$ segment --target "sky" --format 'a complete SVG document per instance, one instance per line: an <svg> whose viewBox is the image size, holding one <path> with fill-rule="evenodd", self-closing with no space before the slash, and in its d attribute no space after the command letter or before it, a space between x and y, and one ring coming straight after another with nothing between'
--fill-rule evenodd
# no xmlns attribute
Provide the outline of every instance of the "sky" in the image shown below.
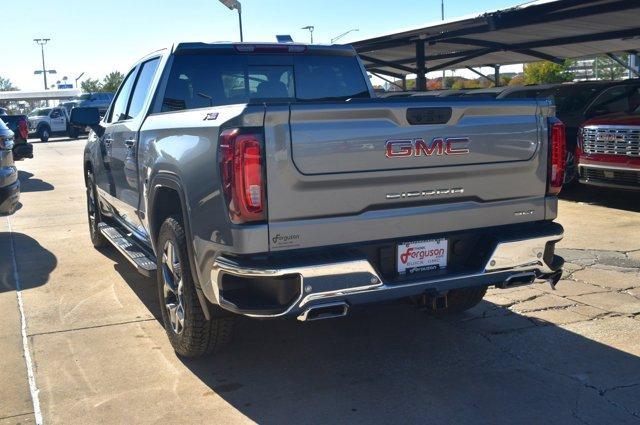
<svg viewBox="0 0 640 425"><path fill-rule="evenodd" d="M66 75L71 82L84 71L81 81L87 78L102 78L111 71L126 73L132 64L149 52L169 46L176 41L239 41L237 12L229 10L217 0L102 0L64 0L56 2L41 0L30 0L28 11L11 13L12 6L4 7L3 34L4 42L0 44L0 77L9 78L20 90L42 90L44 83L41 75L33 75L34 70L42 69L40 48L32 39L37 38L51 38L45 48L46 69L55 69L58 74L49 76L49 86ZM240 0L242 4L242 15L245 41L275 41L275 34L289 34L297 42L309 42L309 32L300 28L309 25L315 26L314 43L327 43L335 36L354 28L360 29L339 40L343 43L440 20L440 0ZM445 19L514 6L524 0L445 0ZM458 71L457 75L469 76L469 71Z"/></svg>

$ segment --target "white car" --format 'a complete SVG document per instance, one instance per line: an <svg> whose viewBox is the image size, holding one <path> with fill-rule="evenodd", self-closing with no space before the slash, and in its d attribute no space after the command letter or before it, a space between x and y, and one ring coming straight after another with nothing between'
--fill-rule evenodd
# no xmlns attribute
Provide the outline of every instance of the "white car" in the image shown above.
<svg viewBox="0 0 640 425"><path fill-rule="evenodd" d="M30 135L35 134L41 141L46 142L53 135L65 135L69 134L69 117L65 108L57 107L49 107L45 108L39 108L35 109L27 115Z"/></svg>

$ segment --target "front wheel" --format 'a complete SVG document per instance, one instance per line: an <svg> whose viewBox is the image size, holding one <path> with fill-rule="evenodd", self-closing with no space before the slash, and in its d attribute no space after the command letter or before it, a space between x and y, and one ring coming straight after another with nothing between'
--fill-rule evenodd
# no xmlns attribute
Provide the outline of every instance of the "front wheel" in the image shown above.
<svg viewBox="0 0 640 425"><path fill-rule="evenodd" d="M168 217L163 223L159 233L156 252L157 256L157 279L158 293L164 326L171 344L178 354L187 357L196 357L212 353L227 345L231 339L233 327L233 317L220 313L214 305L210 321L206 319L198 298L190 267L186 245L186 239L184 230L179 220L173 217Z"/></svg>
<svg viewBox="0 0 640 425"><path fill-rule="evenodd" d="M44 125L39 128L38 132L38 136L42 142L46 142L49 140L50 136L50 128L46 125Z"/></svg>
<svg viewBox="0 0 640 425"><path fill-rule="evenodd" d="M101 219L96 187L92 172L88 172L86 179L86 188L87 212L91 242L95 248L102 248L107 244L107 240L102 234L99 229L99 224Z"/></svg>

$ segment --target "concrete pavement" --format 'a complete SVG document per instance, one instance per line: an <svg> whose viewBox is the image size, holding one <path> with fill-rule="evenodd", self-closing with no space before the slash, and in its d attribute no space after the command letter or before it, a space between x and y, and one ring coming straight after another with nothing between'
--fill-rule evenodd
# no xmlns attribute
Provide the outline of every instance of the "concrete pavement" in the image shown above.
<svg viewBox="0 0 640 425"><path fill-rule="evenodd" d="M560 205L560 220L567 232L560 253L568 259L567 271L555 292L543 284L508 290L490 290L485 301L468 313L445 319L433 319L405 305L384 305L357 312L346 319L305 324L289 321L239 320L235 344L215 357L188 362L175 356L160 325L154 282L137 274L114 250L94 251L87 234L81 161L83 141L55 141L35 144L35 159L19 163L23 188L21 209L9 219L0 218L0 249L3 254L14 247L18 278L21 282L29 349L32 356L39 401L45 423L317 423L340 422L367 423L640 423L640 208L637 195L588 190L573 191ZM13 264L4 254L0 264L0 305L5 313L0 332L0 354L3 360L0 376L0 425L34 422L33 405L22 349Z"/></svg>

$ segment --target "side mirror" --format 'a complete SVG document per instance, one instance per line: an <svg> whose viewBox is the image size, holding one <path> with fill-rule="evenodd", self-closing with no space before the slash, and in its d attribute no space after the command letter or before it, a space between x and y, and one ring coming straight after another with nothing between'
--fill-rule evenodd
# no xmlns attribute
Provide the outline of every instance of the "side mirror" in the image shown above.
<svg viewBox="0 0 640 425"><path fill-rule="evenodd" d="M100 137L102 132L102 128L100 125L100 116L98 108L92 107L76 107L71 110L70 120L70 124L74 126L81 127L88 127L95 131Z"/></svg>

